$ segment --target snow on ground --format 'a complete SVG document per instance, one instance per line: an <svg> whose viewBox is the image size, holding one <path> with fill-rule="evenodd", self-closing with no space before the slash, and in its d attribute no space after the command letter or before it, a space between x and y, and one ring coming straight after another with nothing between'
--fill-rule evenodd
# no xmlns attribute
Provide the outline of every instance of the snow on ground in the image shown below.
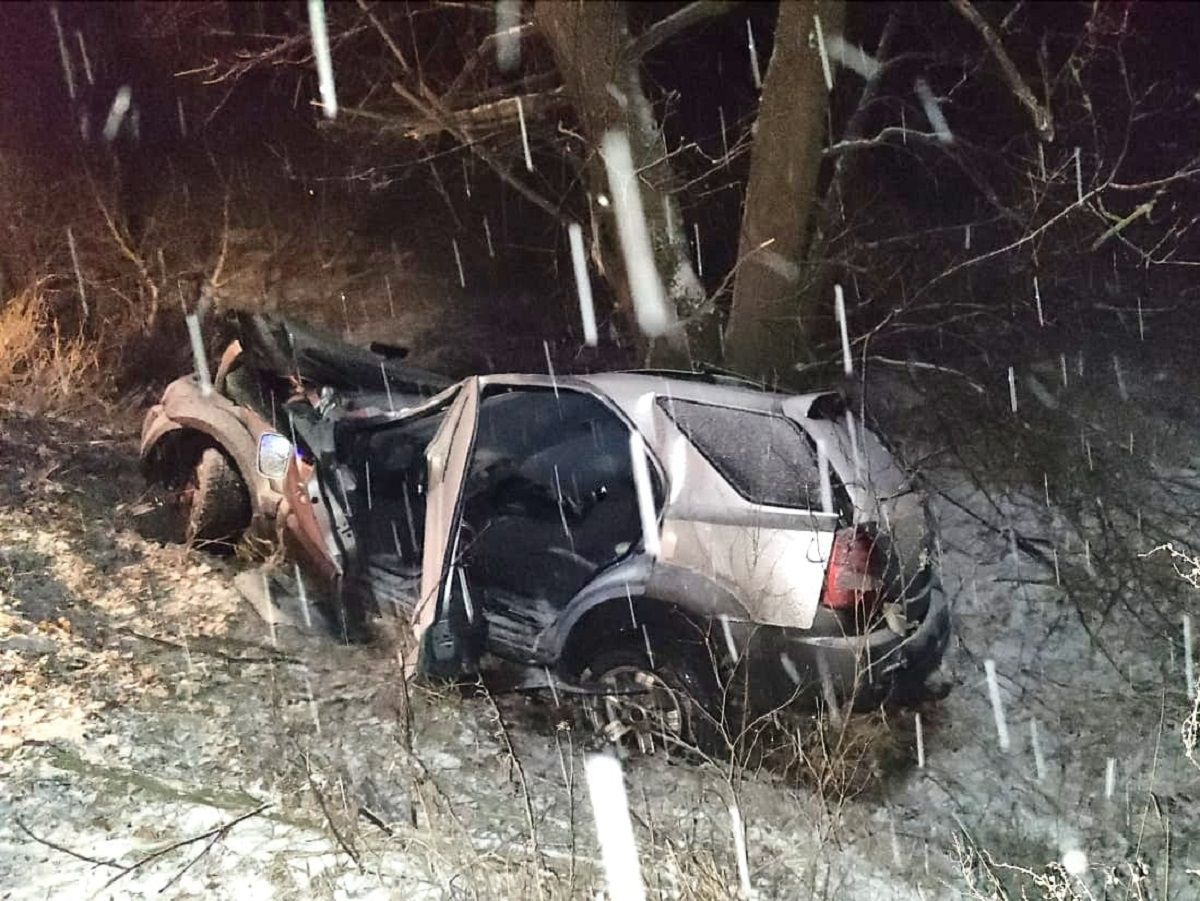
<svg viewBox="0 0 1200 901"><path fill-rule="evenodd" d="M385 645L346 647L287 626L272 635L233 587L233 576L251 563L213 558L142 537L153 514L136 469L134 441L127 432L0 411L0 870L0 892L11 898L143 897L284 898L595 897L603 888L582 757L599 746L573 711L550 700L416 687L407 695ZM736 897L739 882L729 806L735 802L745 825L751 883L760 898L958 899L1017 865L1086 897L1200 897L1200 772L1186 760L1179 727L1189 708L1182 666L1181 613L1200 608L1163 555L1138 557L1171 537L1183 548L1200 501L1199 415L1188 407L1165 409L1152 372L1127 367L1124 402L1111 379L1054 389L1049 365L1029 369L1043 393L1022 391L1021 416L1007 419L968 396L940 422L919 392L894 392L891 412L910 455L922 456L938 498L943 579L953 602L956 634L940 677L952 691L920 705L926 766L917 768L914 710L852 719L843 768L820 768L820 746L805 732L811 769L826 776L824 793L789 772L744 760L704 764L657 757L624 762L626 783L647 885L653 898ZM983 661L994 660L1011 747L1000 748ZM866 781L848 776L856 735L877 739L860 766L880 772ZM1078 879L1047 865L1084 851L1089 865ZM1030 733L1036 721L1044 770L1040 775ZM1007 383L997 385L996 406L1008 410Z"/></svg>

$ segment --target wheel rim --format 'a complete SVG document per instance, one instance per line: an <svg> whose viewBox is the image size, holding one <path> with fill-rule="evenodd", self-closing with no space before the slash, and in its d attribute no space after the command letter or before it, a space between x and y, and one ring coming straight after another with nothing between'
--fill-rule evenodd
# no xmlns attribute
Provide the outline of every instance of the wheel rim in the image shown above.
<svg viewBox="0 0 1200 901"><path fill-rule="evenodd" d="M653 754L658 747L666 748L684 743L687 716L685 706L678 692L672 688L657 674L636 666L619 666L607 671L598 681L613 688L613 693L600 696L592 709L593 726L611 742L624 747L635 748L642 754Z"/></svg>

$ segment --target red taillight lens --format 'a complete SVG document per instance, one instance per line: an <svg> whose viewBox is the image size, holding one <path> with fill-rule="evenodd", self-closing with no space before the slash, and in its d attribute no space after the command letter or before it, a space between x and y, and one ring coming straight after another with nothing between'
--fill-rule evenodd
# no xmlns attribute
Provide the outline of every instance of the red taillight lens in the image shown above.
<svg viewBox="0 0 1200 901"><path fill-rule="evenodd" d="M821 601L825 607L842 611L859 611L870 615L876 611L882 598L885 556L872 529L862 525L839 530L835 535Z"/></svg>

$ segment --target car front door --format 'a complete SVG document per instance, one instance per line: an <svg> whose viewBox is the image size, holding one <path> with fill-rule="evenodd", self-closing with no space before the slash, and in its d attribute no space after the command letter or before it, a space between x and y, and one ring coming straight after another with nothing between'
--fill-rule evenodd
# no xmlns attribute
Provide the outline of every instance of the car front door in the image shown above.
<svg viewBox="0 0 1200 901"><path fill-rule="evenodd" d="M449 594L458 524L461 516L461 492L477 428L480 388L479 377L471 377L464 381L441 426L425 452L428 476L420 596L412 617L412 627L415 649L405 660L405 675L408 679L419 671L430 668L428 632L443 611L443 601Z"/></svg>

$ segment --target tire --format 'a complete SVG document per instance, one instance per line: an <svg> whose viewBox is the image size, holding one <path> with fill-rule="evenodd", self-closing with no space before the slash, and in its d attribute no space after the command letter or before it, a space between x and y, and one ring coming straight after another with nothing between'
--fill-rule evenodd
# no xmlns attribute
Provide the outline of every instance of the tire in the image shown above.
<svg viewBox="0 0 1200 901"><path fill-rule="evenodd" d="M250 524L251 512L248 490L232 461L218 448L209 446L202 449L178 496L178 506L184 539L187 544L232 546Z"/></svg>
<svg viewBox="0 0 1200 901"><path fill-rule="evenodd" d="M590 712L593 725L613 742L643 753L652 753L656 744L673 745L685 752L700 752L705 755L724 755L728 748L722 732L721 693L705 644L657 640L652 633L623 632L611 642L596 649L579 669L578 678L586 683L606 683L622 690L620 694L596 696ZM629 714L637 712L638 707L659 717L642 728L629 722ZM653 661L646 650L647 638L653 653ZM633 694L640 685L645 695Z"/></svg>

